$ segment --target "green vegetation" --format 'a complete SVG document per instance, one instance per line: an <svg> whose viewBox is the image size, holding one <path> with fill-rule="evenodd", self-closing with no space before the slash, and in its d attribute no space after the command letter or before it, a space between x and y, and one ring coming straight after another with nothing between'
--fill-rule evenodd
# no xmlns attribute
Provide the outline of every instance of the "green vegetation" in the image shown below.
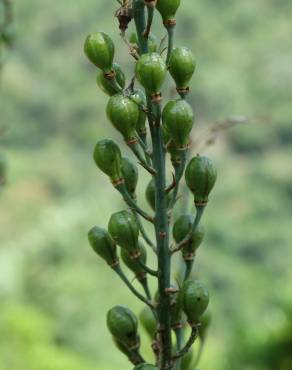
<svg viewBox="0 0 292 370"><path fill-rule="evenodd" d="M7 160L7 184L0 194L0 370L68 369L87 370L127 368L127 360L114 350L105 323L107 309L118 302L138 312L141 306L109 271L107 265L97 261L88 247L86 237L89 225L97 224L106 227L110 214L124 207L118 194L113 193L106 178L100 176L91 158L96 139L110 136L120 143L120 138L108 123L103 110L108 99L92 83L93 68L87 63L80 48L88 31L104 30L114 39L122 68L131 76L127 47L118 39L112 15L119 5L114 1L88 1L69 5L64 0L59 2L29 0L14 3L18 37L2 72L0 107L1 126L7 127L0 144ZM288 303L291 298L291 200L292 196L291 147L292 138L291 123L291 2L287 0L266 2L248 0L243 2L199 0L195 2L183 2L179 15L176 46L185 45L195 52L197 71L191 84L190 103L195 106L197 125L194 135L195 144L201 149L206 140L210 141L219 134L216 128L229 125L224 120L226 116L246 115L248 122L219 135L216 145L206 147L203 154L216 159L219 176L205 224L206 236L198 251L198 267L194 274L204 280L212 293L211 303L212 322L200 368L206 370L246 369L267 370L270 365L280 370L290 370L289 335L292 320ZM136 193L142 200L143 190L150 180L142 177ZM149 355L148 340L145 334L142 338L142 354ZM161 35L157 30L161 21L158 16L154 21L154 34ZM219 122L212 131L213 122ZM139 290L139 282L133 282Z"/></svg>

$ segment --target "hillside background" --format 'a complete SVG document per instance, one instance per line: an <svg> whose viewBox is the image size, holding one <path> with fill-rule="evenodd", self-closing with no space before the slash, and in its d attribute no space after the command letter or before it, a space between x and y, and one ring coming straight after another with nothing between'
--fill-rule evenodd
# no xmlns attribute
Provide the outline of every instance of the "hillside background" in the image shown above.
<svg viewBox="0 0 292 370"><path fill-rule="evenodd" d="M95 81L96 71L83 56L83 43L87 33L102 30L115 39L117 47L116 59L127 72L128 80L132 76L133 65L126 46L119 40L117 23L113 15L119 4L113 0L60 1L15 0L15 21L17 32L14 46L7 56L1 78L0 93L0 124L6 133L0 138L0 149L7 161L7 182L0 195L0 370L103 370L130 369L128 362L113 346L105 324L106 311L117 303L126 304L138 313L141 307L103 262L94 256L88 245L86 233L95 224L105 227L112 212L122 209L123 203L93 162L92 151L97 140L109 136L123 143L107 121L104 110L108 98L97 89ZM208 283L211 292L213 320L200 370L292 370L292 315L291 288L292 238L291 226L292 206L292 37L292 2L288 0L203 0L183 1L177 16L178 21L175 45L189 46L195 54L198 65L189 99L196 113L196 126L193 132L193 140L200 145L210 129L231 116L245 116L247 121L220 133L212 145L194 147L201 153L207 153L216 163L220 175L205 218L207 237L199 252L195 274ZM164 34L158 13L155 22L155 33L160 39ZM143 197L147 177L141 174L138 195ZM143 335L143 353L147 354L149 344Z"/></svg>

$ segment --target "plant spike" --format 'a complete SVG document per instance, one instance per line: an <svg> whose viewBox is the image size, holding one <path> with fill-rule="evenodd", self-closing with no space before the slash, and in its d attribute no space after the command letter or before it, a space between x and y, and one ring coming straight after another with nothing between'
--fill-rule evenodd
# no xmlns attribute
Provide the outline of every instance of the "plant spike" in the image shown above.
<svg viewBox="0 0 292 370"><path fill-rule="evenodd" d="M208 315L205 311L209 302L209 294L203 283L191 277L195 254L203 239L204 233L201 221L210 193L216 181L216 169L209 159L198 155L187 162L191 131L194 121L193 108L185 99L196 64L192 54L185 46L173 49L175 18L181 0L123 0L117 14L122 38L130 49L130 54L136 58L135 75L125 89L125 74L119 64L114 62L114 45L110 37L102 32L93 33L86 39L84 49L89 60L100 69L97 79L98 87L109 96L106 113L113 126L122 136L138 162L152 176L145 191L146 199L155 214L150 216L137 202L138 168L134 162L123 154L117 144L111 139L100 140L95 146L94 159L97 165L109 178L129 209L116 212L109 218L108 231L98 227L92 228L87 236L95 252L108 263L133 294L146 305L140 316L140 321L151 339L155 360L153 366L139 354L140 341L137 317L126 307L119 305L108 311L107 324L117 348L126 355L136 370L189 370L192 357L191 347L198 337L203 343L208 323ZM196 214L180 214L173 226L172 213L179 197L179 188L183 175L195 201ZM151 32L152 22L157 10L160 14L168 35L167 57L162 53L156 39ZM176 251L181 251L181 257L185 264L185 275L180 278L177 287L171 282L171 258ZM166 102L162 110L161 105L163 86L168 72L175 82L179 97ZM117 256L117 245L120 249L121 260L141 284L145 293L140 293L130 281L122 269ZM151 248L157 260L157 272L146 265L148 252L139 239L140 235ZM166 172L168 155L173 166L173 179L169 186ZM153 278L157 284L157 293L153 301L147 278ZM154 227L155 241L149 236L141 218L151 223L149 227ZM124 34L132 18L136 29L130 38ZM184 343L185 329L187 323L191 328L190 336ZM195 362L197 368L203 346L200 347ZM175 243L170 247L171 233ZM172 336L173 332L176 340L175 347ZM143 89L136 86L137 80Z"/></svg>

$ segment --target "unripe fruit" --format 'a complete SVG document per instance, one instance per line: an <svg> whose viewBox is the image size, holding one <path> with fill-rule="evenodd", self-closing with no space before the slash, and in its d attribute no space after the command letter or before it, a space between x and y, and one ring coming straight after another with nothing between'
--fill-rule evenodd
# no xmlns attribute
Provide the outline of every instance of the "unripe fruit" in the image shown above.
<svg viewBox="0 0 292 370"><path fill-rule="evenodd" d="M94 251L110 265L113 266L117 264L118 263L118 259L116 251L116 246L114 242L109 234L106 230L96 226L94 226L88 233L88 239L90 244Z"/></svg>
<svg viewBox="0 0 292 370"><path fill-rule="evenodd" d="M155 52L157 51L158 45L158 41L156 37L153 33L150 33L148 39L148 49L150 53ZM133 32L130 37L129 40L130 43L134 46L138 48L138 40L136 32Z"/></svg>
<svg viewBox="0 0 292 370"><path fill-rule="evenodd" d="M143 327L151 339L153 339L156 331L157 329L157 323L153 313L151 309L147 306L145 306L141 312L139 316L140 321Z"/></svg>
<svg viewBox="0 0 292 370"><path fill-rule="evenodd" d="M193 215L189 214L184 214L179 217L176 221L173 227L173 235L174 239L177 243L181 242L184 238L186 238L193 226L195 219ZM182 252L183 258L186 260L194 260L194 255L196 251L202 242L204 237L204 228L200 223L196 228L191 234L189 242L183 247Z"/></svg>
<svg viewBox="0 0 292 370"><path fill-rule="evenodd" d="M126 249L122 248L121 251L121 258L127 267L134 273L138 280L141 280L145 278L145 272L143 268L137 261L137 257L144 264L146 264L147 258L147 253L145 247L142 242L138 241L137 249L137 253L133 258Z"/></svg>
<svg viewBox="0 0 292 370"><path fill-rule="evenodd" d="M95 147L93 157L96 164L99 168L103 172L108 175L113 183L120 181L122 177L121 166L121 153L119 147L113 140L109 139L105 139L98 141Z"/></svg>
<svg viewBox="0 0 292 370"><path fill-rule="evenodd" d="M164 61L159 54L155 53L148 53L142 55L139 59L136 65L135 72L136 78L145 89L147 93L151 95L152 100L160 100L161 94L161 88L166 76L167 71L166 66Z"/></svg>
<svg viewBox="0 0 292 370"><path fill-rule="evenodd" d="M137 186L138 178L138 170L136 165L132 160L127 157L123 157L122 159L121 166L121 170L125 183L128 192L134 199L135 195L135 191Z"/></svg>
<svg viewBox="0 0 292 370"><path fill-rule="evenodd" d="M142 364L135 366L133 370L159 370L156 366L149 364L145 363L143 364Z"/></svg>
<svg viewBox="0 0 292 370"><path fill-rule="evenodd" d="M97 84L102 91L106 94L110 96L114 95L118 92L117 91L113 86L110 80L106 78L103 71L100 71L97 76ZM122 89L125 87L125 75L121 68L119 64L115 63L113 65L113 70L115 74L116 81L119 87Z"/></svg>
<svg viewBox="0 0 292 370"><path fill-rule="evenodd" d="M115 52L114 44L111 38L106 34L102 32L97 32L87 36L84 46L84 51L90 61L105 72L108 73L112 70L112 64L114 56L114 50Z"/></svg>
<svg viewBox="0 0 292 370"><path fill-rule="evenodd" d="M200 317L200 321L199 334L200 338L203 340L206 338L207 332L210 326L212 319L212 317L209 310L208 310L204 312L204 314Z"/></svg>
<svg viewBox="0 0 292 370"><path fill-rule="evenodd" d="M187 317L188 321L191 325L196 325L199 321L200 318L205 311L208 305L209 301L209 294L207 289L203 283L198 280L188 280L184 282L182 289L183 309Z"/></svg>
<svg viewBox="0 0 292 370"><path fill-rule="evenodd" d="M109 221L108 228L109 233L117 244L123 248L124 248L133 256L138 253L139 253L138 248L139 226L135 218L131 212L125 210L117 212L112 215Z"/></svg>
<svg viewBox="0 0 292 370"><path fill-rule="evenodd" d="M169 71L174 80L176 84L177 90L178 92L185 93L189 91L189 83L195 70L196 64L192 52L188 48L184 47L178 47L173 50L170 57L169 64Z"/></svg>
<svg viewBox="0 0 292 370"><path fill-rule="evenodd" d="M209 194L213 188L216 181L217 176L217 172L212 162L209 158L198 156L192 158L188 164L185 173L185 177L186 183L189 188L194 195L194 201L197 206L205 206L207 203Z"/></svg>
<svg viewBox="0 0 292 370"><path fill-rule="evenodd" d="M138 327L138 323L137 319L135 315L131 310L124 306L118 305L109 310L107 314L107 326L112 335L116 338L115 339L126 345L130 347L135 346L138 342L137 331Z"/></svg>
<svg viewBox="0 0 292 370"><path fill-rule="evenodd" d="M139 117L136 124L136 131L140 134L145 134L146 132L146 113L142 110L142 106L146 107L147 104L146 99L144 92L140 89L136 89L130 98L133 101L137 104L139 111Z"/></svg>
<svg viewBox="0 0 292 370"><path fill-rule="evenodd" d="M155 211L155 191L156 187L155 186L155 181L153 177L148 184L145 191L145 197L147 201L151 208ZM168 205L171 199L171 195L169 192L166 196L166 200L167 204Z"/></svg>
<svg viewBox="0 0 292 370"><path fill-rule="evenodd" d="M175 15L180 5L181 0L157 0L157 4L156 7L162 16L163 22L166 26L173 26L176 24L175 19Z"/></svg>
<svg viewBox="0 0 292 370"><path fill-rule="evenodd" d="M113 125L123 136L126 142L137 141L135 132L137 123L139 118L139 108L135 102L131 100L126 96L122 94L116 94L110 98L106 108L107 116L110 121Z"/></svg>
<svg viewBox="0 0 292 370"><path fill-rule="evenodd" d="M188 145L189 141L189 135L192 129L194 121L194 117L192 109L190 105L183 99L177 100L172 100L167 103L164 108L162 114L162 122L165 129L173 140L177 147L184 148Z"/></svg>

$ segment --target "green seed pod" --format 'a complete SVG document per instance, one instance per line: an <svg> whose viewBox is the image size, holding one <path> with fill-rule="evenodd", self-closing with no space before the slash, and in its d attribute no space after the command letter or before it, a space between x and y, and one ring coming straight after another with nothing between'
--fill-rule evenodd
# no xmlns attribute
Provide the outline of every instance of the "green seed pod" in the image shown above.
<svg viewBox="0 0 292 370"><path fill-rule="evenodd" d="M191 348L191 350L189 350L187 354L184 356L183 357L181 362L181 366L180 370L192 370L192 363L194 359L194 352Z"/></svg>
<svg viewBox="0 0 292 370"><path fill-rule="evenodd" d="M131 159L127 157L123 157L122 159L121 168L123 179L124 177L126 187L129 194L134 198L135 198L135 191L137 186L138 178L138 170L136 165Z"/></svg>
<svg viewBox="0 0 292 370"><path fill-rule="evenodd" d="M189 214L184 214L179 217L176 221L173 227L173 234L174 240L178 243L182 241L189 233L194 223L195 219L193 215ZM186 244L182 250L182 255L185 260L194 260L194 255L196 251L202 242L204 237L204 228L200 223L192 233L189 243Z"/></svg>
<svg viewBox="0 0 292 370"><path fill-rule="evenodd" d="M182 160L181 155L182 150L178 148L177 147L171 138L165 127L162 126L162 129L164 144L168 153L170 154L170 158L173 165L174 166L178 165L180 164Z"/></svg>
<svg viewBox="0 0 292 370"><path fill-rule="evenodd" d="M110 98L106 108L107 116L110 121L113 125L122 135L127 143L133 141L137 141L135 132L137 123L139 119L139 108L135 102L131 100L127 97L122 94L116 94Z"/></svg>
<svg viewBox="0 0 292 370"><path fill-rule="evenodd" d="M207 203L209 194L213 188L216 181L217 176L217 172L212 162L209 158L198 156L192 158L188 164L185 173L185 177L186 183L189 188L194 195L194 201L197 206L205 206Z"/></svg>
<svg viewBox="0 0 292 370"><path fill-rule="evenodd" d="M190 105L183 99L177 100L172 100L167 103L164 108L162 114L162 122L165 129L173 140L176 146L180 148L184 148L188 145L189 141L189 135L192 129L194 121L194 117L192 109Z"/></svg>
<svg viewBox="0 0 292 370"><path fill-rule="evenodd" d="M131 310L124 306L118 305L109 310L107 314L107 326L109 330L116 340L130 347L136 346L139 341L137 333L138 327L138 323L137 319L135 315Z"/></svg>
<svg viewBox="0 0 292 370"><path fill-rule="evenodd" d="M112 85L110 80L106 78L103 71L100 71L97 76L97 84L102 91L106 94L110 96L114 96L117 92L115 88ZM115 77L118 84L122 90L125 86L125 75L121 68L119 64L115 63L113 65L113 70L115 73Z"/></svg>
<svg viewBox="0 0 292 370"><path fill-rule="evenodd" d="M95 65L101 69L106 73L112 72L112 66L114 55L115 47L114 49L114 44L112 40L109 36L102 32L97 32L87 36L84 46L84 51L90 61Z"/></svg>
<svg viewBox="0 0 292 370"><path fill-rule="evenodd" d="M122 177L121 164L122 163L121 154L119 147L113 140L109 139L104 139L99 141L98 141L95 147L93 157L96 164L99 168L103 172L108 175L113 183L120 181Z"/></svg>
<svg viewBox="0 0 292 370"><path fill-rule="evenodd" d="M157 4L156 7L162 17L164 25L167 26L173 26L176 24L175 19L175 15L180 5L181 0L157 0Z"/></svg>
<svg viewBox="0 0 292 370"><path fill-rule="evenodd" d="M109 265L113 266L117 264L118 263L118 259L116 251L116 246L114 242L109 234L106 230L96 226L94 226L88 233L88 239L91 246L96 253L98 255L106 261Z"/></svg>
<svg viewBox="0 0 292 370"><path fill-rule="evenodd" d="M142 106L146 107L147 104L146 99L144 92L140 89L136 89L132 95L131 94L131 99L136 103L139 109L139 116L138 120L136 124L136 131L141 135L142 133L142 135L146 133L146 113L142 110Z"/></svg>
<svg viewBox="0 0 292 370"><path fill-rule="evenodd" d="M157 51L158 47L158 41L156 36L152 33L150 33L148 39L148 49L150 53L153 53ZM138 40L136 32L133 32L130 37L129 40L130 43L138 49Z"/></svg>
<svg viewBox="0 0 292 370"><path fill-rule="evenodd" d="M203 314L200 318L199 337L200 335L201 340L205 340L206 336L212 320L212 317L209 310L208 310L203 313Z"/></svg>
<svg viewBox="0 0 292 370"><path fill-rule="evenodd" d="M164 61L159 54L155 53L148 53L142 55L139 59L136 65L135 72L136 77L141 84L145 89L151 96L152 100L157 101L161 99L161 88L164 81L167 73L166 66Z"/></svg>
<svg viewBox="0 0 292 370"><path fill-rule="evenodd" d="M156 330L157 330L157 323L154 315L151 309L147 306L145 306L141 312L139 316L140 321L143 327L149 336L151 340L154 338Z"/></svg>
<svg viewBox="0 0 292 370"><path fill-rule="evenodd" d="M195 70L196 64L192 52L188 48L184 47L178 47L173 50L170 57L169 64L169 71L174 80L176 84L177 90L180 93L185 93L189 91L189 83Z"/></svg>
<svg viewBox="0 0 292 370"><path fill-rule="evenodd" d="M127 267L134 273L138 280L142 280L145 279L146 274L144 270L141 266L137 261L138 257L142 263L146 265L147 258L147 254L146 249L142 242L138 241L137 253L134 257L136 258L133 258L126 249L122 248L121 251L121 258Z"/></svg>
<svg viewBox="0 0 292 370"><path fill-rule="evenodd" d="M183 299L181 291L175 293L173 293L171 297L171 324L172 328L176 328L181 327L183 319Z"/></svg>
<svg viewBox="0 0 292 370"><path fill-rule="evenodd" d="M133 370L160 370L155 366L150 364L144 363L145 364L140 364L136 366L135 366Z"/></svg>
<svg viewBox="0 0 292 370"><path fill-rule="evenodd" d="M117 212L112 215L109 221L108 230L115 242L121 247L126 249L131 256L133 256L138 253L139 255L138 244L139 230L139 226L135 218L131 212L124 210L123 211Z"/></svg>
<svg viewBox="0 0 292 370"><path fill-rule="evenodd" d="M196 325L199 321L199 319L205 311L208 305L209 301L209 294L207 289L203 283L198 280L191 280L191 279L184 282L182 289L183 309L187 317L188 321L191 325Z"/></svg>
<svg viewBox="0 0 292 370"><path fill-rule="evenodd" d="M145 191L145 197L147 201L151 208L155 211L155 182L153 177L148 184ZM171 195L172 194L168 193L166 198L167 204L168 205L171 200Z"/></svg>

